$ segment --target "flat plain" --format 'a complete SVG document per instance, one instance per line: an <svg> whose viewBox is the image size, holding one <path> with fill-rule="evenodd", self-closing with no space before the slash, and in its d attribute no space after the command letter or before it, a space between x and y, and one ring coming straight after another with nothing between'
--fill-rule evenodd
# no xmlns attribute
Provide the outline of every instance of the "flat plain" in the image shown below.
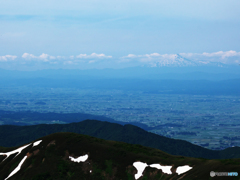
<svg viewBox="0 0 240 180"><path fill-rule="evenodd" d="M151 132L176 139L182 139L201 146L211 149L223 149L234 146L240 146L240 138L239 134L240 126L240 97L231 95L220 96L208 95L169 94L153 93L138 91L109 90L69 88L59 88L20 87L16 88L1 88L0 103L0 110L11 111L25 111L44 112L67 113L85 113L105 116L113 119L117 121L130 122L141 122L151 127ZM39 124L43 122L36 122L31 122L21 119L17 121L32 124ZM0 118L0 124L7 124L8 119ZM57 119L48 123L65 123Z"/></svg>

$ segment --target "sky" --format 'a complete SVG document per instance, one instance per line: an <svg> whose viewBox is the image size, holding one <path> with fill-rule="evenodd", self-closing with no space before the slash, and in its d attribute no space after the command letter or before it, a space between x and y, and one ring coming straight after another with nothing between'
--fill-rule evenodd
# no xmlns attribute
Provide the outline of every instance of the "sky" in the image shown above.
<svg viewBox="0 0 240 180"><path fill-rule="evenodd" d="M207 64L210 62L216 62L234 64L240 64L240 12L239 10L240 4L239 0L130 0L40 0L8 0L6 1L0 1L0 68L7 69L15 69L30 70L56 68L77 68L81 69L90 68L115 68L144 65L148 65L154 67L160 65L179 63L182 57L198 63Z"/></svg>

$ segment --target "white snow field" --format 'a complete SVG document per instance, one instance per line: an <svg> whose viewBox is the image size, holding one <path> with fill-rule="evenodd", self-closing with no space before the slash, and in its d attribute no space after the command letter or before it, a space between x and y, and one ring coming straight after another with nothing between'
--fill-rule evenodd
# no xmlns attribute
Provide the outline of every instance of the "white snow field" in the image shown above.
<svg viewBox="0 0 240 180"><path fill-rule="evenodd" d="M134 162L133 165L137 170L137 174L135 174L135 178L136 180L143 176L143 171L144 173L145 168L149 166L149 167L154 168L161 169L163 173L170 174L172 174L171 170L172 166L163 166L159 164L155 164L147 165L146 163L140 162ZM7 159L10 155L17 153L18 153L15 157L21 153L23 149L24 149L30 145L33 143L31 143L24 146L12 151L3 153L0 153L0 155L4 155L7 156L3 161ZM27 156L25 156L18 165L9 175L5 180L6 180L15 174L20 170L22 165L27 158ZM184 173L192 169L193 168L188 165L184 165L186 166L181 166L177 167L176 172L179 175ZM77 158L75 158L71 156L69 156L69 159L74 162L80 163L81 162L85 162L88 158L88 154L85 155L81 156L80 156ZM32 147L37 146L43 141L41 140L34 142ZM90 170L90 173L92 173L92 170Z"/></svg>
<svg viewBox="0 0 240 180"><path fill-rule="evenodd" d="M150 164L152 165L148 165L153 168L161 169L163 173L170 174L172 174L171 170L172 166L162 166L159 164Z"/></svg>
<svg viewBox="0 0 240 180"><path fill-rule="evenodd" d="M33 143L33 147L39 145L42 141L43 140L38 140L40 141L37 141Z"/></svg>
<svg viewBox="0 0 240 180"><path fill-rule="evenodd" d="M15 157L21 153L23 149L24 149L30 145L33 143L31 143L29 144L24 146L12 151L4 153L0 153L0 155L5 155L7 156L3 161L7 159L9 156L18 152L18 153ZM25 160L26 160L27 156L25 156L21 161L19 164L10 174L5 180L6 180L12 176L19 171L21 167ZM33 147L38 145L43 141L41 140L34 142Z"/></svg>
<svg viewBox="0 0 240 180"><path fill-rule="evenodd" d="M135 174L135 178L136 180L142 176L144 174L142 174L147 166L149 166L153 168L161 169L163 173L170 174L172 174L171 170L172 166L162 166L159 164L155 164L147 165L146 163L140 162L134 162L133 165L137 170L137 174ZM188 171L193 168L187 165L184 166L180 166L176 169L176 173L179 175Z"/></svg>
<svg viewBox="0 0 240 180"><path fill-rule="evenodd" d="M85 162L88 158L88 154L86 154L86 155L78 157L79 158L74 158L70 156L69 155L70 160L74 162L79 162L77 163L81 162Z"/></svg>
<svg viewBox="0 0 240 180"><path fill-rule="evenodd" d="M184 173L190 170L191 169L193 168L187 165L184 166L180 166L176 169L176 173L179 175Z"/></svg>
<svg viewBox="0 0 240 180"><path fill-rule="evenodd" d="M135 174L135 179L137 179L141 177L143 172L148 165L146 163L138 162L134 162L133 165L137 170L137 174Z"/></svg>
<svg viewBox="0 0 240 180"><path fill-rule="evenodd" d="M7 156L3 161L7 159L9 156L18 152L18 153L15 157L20 154L22 150L29 146L31 143L29 144L24 146L12 151L3 153L0 153L0 155L6 155Z"/></svg>
<svg viewBox="0 0 240 180"><path fill-rule="evenodd" d="M25 156L18 165L10 174L5 180L6 180L12 176L19 171L21 167L25 160L26 160L27 156Z"/></svg>

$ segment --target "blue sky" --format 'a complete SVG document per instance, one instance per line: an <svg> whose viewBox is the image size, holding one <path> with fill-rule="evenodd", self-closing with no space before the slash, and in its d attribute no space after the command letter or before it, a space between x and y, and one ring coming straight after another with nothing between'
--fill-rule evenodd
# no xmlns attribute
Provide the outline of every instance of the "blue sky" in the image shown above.
<svg viewBox="0 0 240 180"><path fill-rule="evenodd" d="M185 55L188 58L199 61L199 59L215 61L236 63L240 56L240 13L239 9L240 5L240 0L170 0L166 1L156 0L118 0L114 1L106 0L40 0L9 0L0 2L0 68L17 68L20 64L28 66L24 69L33 68L56 68L65 67L72 68L80 67L78 68L114 67L119 66L119 62L124 62L127 67L126 63L131 64L129 59L133 59L138 64L145 62L142 58L155 53L160 54L154 58L163 61L165 57L173 57L170 55L179 54ZM129 54L133 54L134 57L129 58Z"/></svg>

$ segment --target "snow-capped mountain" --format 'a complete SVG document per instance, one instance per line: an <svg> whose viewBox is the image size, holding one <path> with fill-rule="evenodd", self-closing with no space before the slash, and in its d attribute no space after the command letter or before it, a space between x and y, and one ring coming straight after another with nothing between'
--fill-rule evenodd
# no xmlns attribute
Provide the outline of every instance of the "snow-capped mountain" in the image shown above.
<svg viewBox="0 0 240 180"><path fill-rule="evenodd" d="M150 62L144 66L151 67L179 67L196 66L215 66L222 67L227 66L226 64L219 62L208 61L200 60L192 60L188 58L186 58L178 54L172 54L170 57L168 54L168 57L164 57L164 55L161 56L157 58L152 58Z"/></svg>
<svg viewBox="0 0 240 180"><path fill-rule="evenodd" d="M180 67L183 66L196 66L201 64L196 62L195 62L186 58L185 58L178 54L174 54L174 55L171 56L173 57L166 59L160 59L160 60L156 62L156 65L160 67L163 66L176 66L174 67L178 66Z"/></svg>

